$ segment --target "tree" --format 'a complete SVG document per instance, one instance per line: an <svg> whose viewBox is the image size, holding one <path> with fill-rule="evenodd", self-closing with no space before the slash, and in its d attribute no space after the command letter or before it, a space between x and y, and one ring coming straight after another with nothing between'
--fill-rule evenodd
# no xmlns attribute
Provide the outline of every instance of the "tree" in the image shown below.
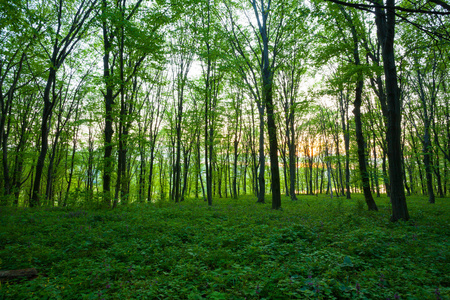
<svg viewBox="0 0 450 300"><path fill-rule="evenodd" d="M169 20L167 14L168 10L163 3L146 7L145 14L139 14L143 0L138 0L128 4L126 0L111 3L109 0L101 0L101 22L103 49L103 73L104 91L102 91L105 105L103 175L103 200L105 206L111 206L111 177L113 170L113 151L114 100L120 95L119 130L119 146L118 179L116 185L116 195L112 206L117 205L119 193L126 200L126 180L125 171L127 163L127 141L129 132L130 120L129 114L133 104L126 102L126 96L131 101L132 97L126 95L127 87L144 63L145 59L149 56L156 61L160 60L161 37L159 33L160 28ZM140 21L139 25L132 23L137 16ZM135 92L131 89L131 96ZM128 65L126 61L128 57Z"/></svg>
<svg viewBox="0 0 450 300"><path fill-rule="evenodd" d="M52 98L51 92L54 87L57 77L57 73L67 57L71 54L82 39L90 27L90 23L93 19L98 11L97 0L88 0L77 3L75 7L71 6L68 1L59 0L47 17L55 20L55 23L47 24L45 32L49 36L43 37L39 42L47 56L49 67L43 94L43 110L41 126L41 132L39 156L37 162L32 197L30 200L30 207L37 206L40 204L40 192L41 180L48 148L48 136L53 109L58 99ZM70 18L72 20L67 23L63 20Z"/></svg>
<svg viewBox="0 0 450 300"><path fill-rule="evenodd" d="M363 189L365 200L369 210L378 210L377 206L374 200L370 189L369 174L367 168L367 164L365 144L363 133L361 117L361 109L363 89L364 82L360 59L359 48L359 40L356 27L352 16L350 12L346 12L344 8L340 6L340 10L344 16L350 28L353 45L353 62L358 69L356 72L356 83L354 107L355 125L356 139L358 147L358 155L359 169L362 181Z"/></svg>
<svg viewBox="0 0 450 300"><path fill-rule="evenodd" d="M438 94L444 82L444 71L440 65L442 58L434 48L427 51L419 45L420 48L413 50L410 64L411 68L407 82L411 85L412 91L417 98L416 104L409 102L408 103L411 116L409 120L413 125L418 136L422 143L422 152L427 184L427 189L429 197L429 203L435 203L433 176L433 168L431 159L433 150L432 145L432 139L431 132L437 108L437 104ZM419 134L420 130L416 120L423 122L423 131L422 135ZM442 195L442 189L439 189L440 184L438 184L438 189ZM419 54L419 51L425 55Z"/></svg>
<svg viewBox="0 0 450 300"><path fill-rule="evenodd" d="M354 105L353 113L355 118L355 128L359 169L365 200L369 210L378 210L370 189L370 179L367 166L366 143L364 137L361 108L362 104L364 88L364 71L367 67L362 64L360 57L360 51L361 37L366 35L363 18L361 15L340 5L337 7L341 16L329 13L327 18L321 20L328 24L323 25L336 32L330 36L338 41L332 44L328 42L325 44L325 48L332 48L324 50L325 57L336 56L339 61L340 65L339 69L342 75L338 78L330 78L337 80L334 85L343 89L344 83L341 81L351 81L355 82L355 93L353 105ZM329 6L329 11L333 12L334 6ZM332 51L335 49L340 49L340 52ZM341 94L341 107L343 107L342 98ZM351 64L346 64L347 60ZM329 18L334 15L332 20Z"/></svg>
<svg viewBox="0 0 450 300"><path fill-rule="evenodd" d="M385 78L385 83L387 98L387 131L386 136L388 147L389 175L390 181L390 196L392 208L392 212L391 221L397 221L401 219L405 221L409 220L409 214L406 201L403 179L403 171L401 161L401 108L400 93L397 80L397 72L395 62L394 44L395 30L395 0L386 0L386 9L382 0L376 0L375 12L377 31L377 35L381 45Z"/></svg>
<svg viewBox="0 0 450 300"><path fill-rule="evenodd" d="M190 17L186 15L184 20L180 20L176 25L172 39L171 48L172 46L172 59L171 63L173 68L173 73L172 77L173 87L174 108L173 124L175 132L175 157L173 169L172 201L179 202L181 199L181 161L182 139L183 113L185 101L185 94L188 82L188 76L193 60L193 53L189 50L193 48L193 43L192 32L189 27Z"/></svg>
<svg viewBox="0 0 450 300"><path fill-rule="evenodd" d="M2 47L0 51L0 108L1 112L0 121L0 141L2 168L2 180L0 180L0 193L4 195L0 205L6 205L9 197L13 192L14 188L13 179L10 173L10 162L8 156L9 152L8 141L11 130L12 116L15 94L20 84L19 80L22 76L24 65L30 47L35 41L34 35L39 32L42 25L41 21L34 24L27 24L25 10L22 2L5 1L3 9L12 18L2 18L2 25L0 29L0 35L2 42Z"/></svg>
<svg viewBox="0 0 450 300"><path fill-rule="evenodd" d="M277 59L280 53L288 43L289 39L296 28L294 19L300 16L305 17L307 13L296 1L262 1L250 0L250 5L256 24L252 23L247 15L248 21L256 46L252 40L237 23L231 11L230 5L227 5L230 25L227 29L232 35L231 43L236 54L242 58L243 63L240 67L241 73L251 89L251 93L256 101L260 115L260 177L258 202L264 202L264 183L263 172L265 165L263 155L263 123L264 109L267 113L267 125L269 140L269 154L271 171L272 208L277 209L281 207L281 199L280 178L278 160L278 146L273 89L275 72L278 65ZM258 79L256 76L256 72L260 73ZM247 46L251 54L246 51ZM253 54L253 60L249 58ZM247 74L252 76L249 79ZM250 84L250 80L254 81Z"/></svg>
<svg viewBox="0 0 450 300"><path fill-rule="evenodd" d="M292 200L297 200L295 187L296 181L296 144L295 121L295 115L302 111L306 111L307 101L299 101L299 90L302 78L306 71L306 65L305 61L308 55L308 51L307 47L308 41L299 37L297 41L293 42L284 52L285 56L279 69L278 80L280 98L285 120L285 127L284 127L289 156L289 193ZM306 36L305 32L300 32Z"/></svg>

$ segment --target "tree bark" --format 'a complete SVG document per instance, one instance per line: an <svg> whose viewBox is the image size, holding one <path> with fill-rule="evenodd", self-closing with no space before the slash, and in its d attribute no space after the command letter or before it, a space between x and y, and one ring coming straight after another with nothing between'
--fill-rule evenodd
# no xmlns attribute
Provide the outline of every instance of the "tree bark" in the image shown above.
<svg viewBox="0 0 450 300"><path fill-rule="evenodd" d="M258 198L257 202L260 203L265 203L265 166L264 143L264 108L263 104L258 104L259 120L259 163L258 186ZM264 95L263 98L264 100Z"/></svg>
<svg viewBox="0 0 450 300"><path fill-rule="evenodd" d="M44 104L41 126L40 138L41 142L40 141L41 146L37 162L36 167L35 177L33 187L32 197L30 200L30 207L40 206L40 200L41 196L40 192L41 180L44 166L45 162L45 158L48 150L48 144L49 124L51 119L53 106L53 102L50 101L50 92L56 78L56 58L57 52L55 48L52 59L53 65L50 69L46 85L43 96Z"/></svg>
<svg viewBox="0 0 450 300"><path fill-rule="evenodd" d="M348 96L343 94L341 91L339 98L341 121L342 129L344 137L345 157L345 179L346 195L346 199L351 199L350 182L350 167L349 169L350 151L349 127L348 112Z"/></svg>
<svg viewBox="0 0 450 300"><path fill-rule="evenodd" d="M110 207L111 205L111 184L112 162L112 151L113 147L112 142L112 137L114 133L113 126L113 108L112 110L113 102L112 75L110 63L111 43L107 25L107 0L102 0L103 20L102 26L103 38L104 55L103 60L103 78L105 85L106 92L104 93L105 107L104 147L103 168L103 201L105 206Z"/></svg>
<svg viewBox="0 0 450 300"><path fill-rule="evenodd" d="M373 198L370 188L370 180L367 168L366 150L361 119L361 109L364 80L362 71L357 71L357 79L355 93L354 109L353 111L355 118L355 130L358 149L358 162L365 200L369 210L378 210L377 206ZM359 55L359 41L355 26L351 15L345 11L344 7L340 7L341 11L347 20L349 24L351 31L353 43L353 55L354 63L357 68L360 68L361 64Z"/></svg>
<svg viewBox="0 0 450 300"><path fill-rule="evenodd" d="M389 168L392 212L391 221L395 222L401 219L405 221L409 220L409 214L407 206L403 182L401 159L401 105L399 89L397 79L394 51L395 23L395 0L386 0L386 5L387 9L382 8L383 4L383 0L377 0L377 4L375 8L377 35L382 47L383 65L385 73L385 78L388 109L388 121L387 136Z"/></svg>

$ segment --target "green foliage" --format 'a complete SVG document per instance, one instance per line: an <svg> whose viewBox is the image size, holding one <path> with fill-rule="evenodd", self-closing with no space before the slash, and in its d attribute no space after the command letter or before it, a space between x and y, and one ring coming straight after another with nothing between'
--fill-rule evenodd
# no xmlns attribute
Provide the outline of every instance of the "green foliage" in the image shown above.
<svg viewBox="0 0 450 300"><path fill-rule="evenodd" d="M360 196L354 195L355 200L333 198L300 196L298 201L283 200L284 210L274 211L267 205L256 204L253 198L230 200L215 199L213 207L207 207L203 201L190 199L178 204L164 202L123 206L113 211L50 209L20 209L2 208L0 215L0 269L36 268L40 275L32 281L2 282L0 289L0 299L277 299L395 299L396 295L402 299L444 299L450 296L449 241L450 208L448 201L443 200L433 206L427 205L424 198L408 198L413 222L388 223L389 206L387 197L379 200L380 212L369 212L357 209Z"/></svg>

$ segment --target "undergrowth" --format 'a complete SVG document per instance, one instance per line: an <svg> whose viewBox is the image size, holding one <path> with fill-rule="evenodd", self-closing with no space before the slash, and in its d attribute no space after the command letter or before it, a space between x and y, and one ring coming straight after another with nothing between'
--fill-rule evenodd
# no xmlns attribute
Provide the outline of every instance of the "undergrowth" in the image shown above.
<svg viewBox="0 0 450 300"><path fill-rule="evenodd" d="M211 208L203 200L189 199L181 203L134 204L107 211L76 209L24 209L0 208L0 269L7 270L36 267L40 275L37 279L1 283L0 298L5 299L446 299L450 298L450 241L450 202L446 199L437 199L437 204L431 206L424 197L407 198L412 221L390 223L388 198L376 198L380 212L368 212L360 207L361 196L356 195L350 200L320 196L299 196L298 202L283 198L283 208L278 211L270 210L270 204L256 204L254 198L249 196L238 199L215 199Z"/></svg>

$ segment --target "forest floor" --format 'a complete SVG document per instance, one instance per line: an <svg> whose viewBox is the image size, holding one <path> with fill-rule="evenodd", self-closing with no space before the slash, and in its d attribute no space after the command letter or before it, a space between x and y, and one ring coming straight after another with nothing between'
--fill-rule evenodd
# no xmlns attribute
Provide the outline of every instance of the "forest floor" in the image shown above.
<svg viewBox="0 0 450 300"><path fill-rule="evenodd" d="M0 299L450 299L450 199L436 198L436 205L429 205L425 197L407 197L412 221L391 223L388 198L376 198L380 212L367 212L361 195L354 195L352 200L326 196L300 196L298 201L293 202L287 198L282 199L282 210L272 211L269 198L267 204L256 204L254 197L246 196L239 199L214 199L213 207L208 207L204 201L192 199L179 203L134 204L111 210L59 209L55 208L25 209L0 208L0 270L36 268L40 276L32 280L0 282Z"/></svg>

